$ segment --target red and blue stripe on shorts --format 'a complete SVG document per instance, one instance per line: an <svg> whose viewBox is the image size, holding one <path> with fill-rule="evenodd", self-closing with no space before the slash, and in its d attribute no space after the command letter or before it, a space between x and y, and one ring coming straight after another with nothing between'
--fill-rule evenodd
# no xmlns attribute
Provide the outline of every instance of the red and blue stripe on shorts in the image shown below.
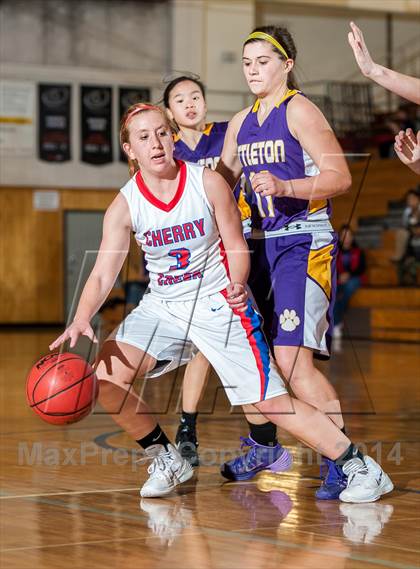
<svg viewBox="0 0 420 569"><path fill-rule="evenodd" d="M233 311L240 319L253 353L259 374L260 382L260 401L265 399L270 376L270 351L262 329L262 317L256 312L250 299L248 299L246 312ZM222 293L226 299L227 293L225 289Z"/></svg>

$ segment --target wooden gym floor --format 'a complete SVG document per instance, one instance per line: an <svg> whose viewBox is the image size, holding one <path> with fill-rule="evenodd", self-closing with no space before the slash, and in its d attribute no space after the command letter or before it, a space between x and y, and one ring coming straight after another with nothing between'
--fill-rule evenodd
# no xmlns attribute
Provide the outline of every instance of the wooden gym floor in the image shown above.
<svg viewBox="0 0 420 569"><path fill-rule="evenodd" d="M339 391L346 415L346 423L353 440L362 443L370 455L380 460L393 479L396 489L391 495L376 503L363 505L315 501L313 493L319 483L316 457L297 445L295 440L280 432L280 437L294 452L295 462L291 471L283 475L261 474L250 483L226 484L218 472L218 464L239 446L238 437L247 433L240 411L232 412L214 377L208 385L199 422L200 448L204 464L197 471L195 479L165 500L139 500L138 489L145 478L145 467L134 463L130 452L137 450L108 416L97 413L77 424L63 428L46 425L26 406L24 390L25 376L32 363L47 351L48 342L57 334L54 329L32 330L0 331L2 358L2 491L0 496L2 527L1 566L8 569L69 568L272 569L388 567L395 569L413 568L419 565L420 487L419 441L420 435L419 345L392 343L344 342L332 361L324 367ZM178 419L176 412L178 388L172 392L172 376L146 385L146 396L160 412L160 421L170 435L174 437Z"/></svg>

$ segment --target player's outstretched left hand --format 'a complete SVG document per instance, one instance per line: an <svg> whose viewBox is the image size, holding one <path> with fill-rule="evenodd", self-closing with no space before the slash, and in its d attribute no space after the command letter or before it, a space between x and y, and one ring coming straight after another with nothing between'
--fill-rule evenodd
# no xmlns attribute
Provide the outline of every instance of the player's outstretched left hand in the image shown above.
<svg viewBox="0 0 420 569"><path fill-rule="evenodd" d="M350 23L351 30L348 34L348 41L353 50L356 61L360 69L364 76L369 77L373 75L378 65L373 60L366 45L363 34L359 27L353 22Z"/></svg>
<svg viewBox="0 0 420 569"><path fill-rule="evenodd" d="M49 345L49 349L53 350L57 348L62 344L68 340L70 340L70 348L72 348L76 345L78 338L82 335L87 336L93 343L98 343L98 341L91 326L90 325L89 321L73 321L69 327L67 327L65 331Z"/></svg>
<svg viewBox="0 0 420 569"><path fill-rule="evenodd" d="M227 290L227 301L229 305L232 309L240 312L244 312L247 308L248 293L246 287L241 283L232 282L228 285Z"/></svg>

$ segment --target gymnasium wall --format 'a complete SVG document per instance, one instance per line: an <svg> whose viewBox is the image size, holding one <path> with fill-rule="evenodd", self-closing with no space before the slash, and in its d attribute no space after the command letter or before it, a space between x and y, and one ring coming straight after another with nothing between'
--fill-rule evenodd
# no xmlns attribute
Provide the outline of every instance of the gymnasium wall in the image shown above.
<svg viewBox="0 0 420 569"><path fill-rule="evenodd" d="M60 189L58 207L52 211L36 210L33 206L35 188L0 187L0 221L2 250L0 256L0 324L25 323L51 323L64 321L64 267L65 263L64 224L64 213L70 210L105 210L115 195L115 191L109 190L75 189ZM416 175L396 160L371 161L352 221L356 224L358 215L385 214L388 200L402 198L406 190L416 184ZM334 222L336 227L348 221L362 179L365 175L366 162L351 163L353 186L349 193L334 200ZM134 254L132 262L137 262Z"/></svg>
<svg viewBox="0 0 420 569"><path fill-rule="evenodd" d="M0 209L1 241L0 268L0 323L55 323L64 321L64 248L64 213L68 210L105 210L115 196L115 191L110 190L72 189L58 189L58 206L50 211L34 208L34 188L13 187L3 186L0 190Z"/></svg>
<svg viewBox="0 0 420 569"><path fill-rule="evenodd" d="M170 33L169 3L164 1L108 0L2 0L0 7L0 48L3 61L19 64L78 66L114 70L133 70L139 73L146 72L163 73L168 67L170 62L169 43Z"/></svg>
<svg viewBox="0 0 420 569"><path fill-rule="evenodd" d="M0 30L1 78L32 83L66 83L72 85L72 119L71 124L72 160L61 163L49 163L39 160L34 156L14 156L9 154L1 157L0 183L16 185L43 185L47 187L120 187L126 178L127 172L126 166L118 160L118 133L117 86L137 86L152 87L152 99L157 101L162 89L162 79L170 66L171 53L170 46L170 3L166 2L126 0L122 2L111 0L3 0L0 6ZM80 120L79 89L81 84L112 86L114 94L113 115L114 144L113 148L114 162L101 166L94 166L80 162Z"/></svg>
<svg viewBox="0 0 420 569"><path fill-rule="evenodd" d="M362 79L353 59L346 37L349 19L355 19L365 30L372 51L380 62L385 60L385 15L379 12L303 6L298 3L249 0L173 0L125 1L103 0L3 0L0 4L0 27L1 79L25 81L31 84L57 82L68 83L73 86L72 109L72 159L62 163L47 163L38 159L35 152L30 156L0 156L0 184L57 187L79 187L83 188L120 187L126 178L126 166L118 160L117 119L117 86L141 86L150 88L152 101L159 100L164 86L162 79L173 70L190 70L199 74L207 84L210 120L227 120L250 101L241 70L241 41L254 24L285 23L295 36L298 47L298 76L303 84L325 80ZM80 161L80 118L79 89L81 84L110 85L114 93L113 118L115 136L113 142L114 162L100 166L93 166ZM420 67L418 23L413 15L394 14L394 57L396 66L400 62ZM320 87L307 86L308 93L317 93ZM383 99L385 95L384 89L377 89L378 96ZM37 128L36 112L34 118L35 133Z"/></svg>
<svg viewBox="0 0 420 569"><path fill-rule="evenodd" d="M174 69L197 71L208 85L209 114L211 119L227 118L244 105L247 94L240 67L241 40L255 23L286 23L295 35L299 51L298 65L302 82L324 79L361 79L346 43L348 20L353 18L365 28L372 51L384 59L384 14L306 7L300 9L296 3L244 0L173 0L124 1L104 0L3 0L0 4L0 29L1 79L33 83L63 82L73 85L72 114L72 160L60 164L39 161L35 154L23 156L0 156L0 227L2 251L0 257L0 323L43 323L63 321L64 258L63 215L68 210L104 210L127 178L127 167L117 160L118 145L116 135L114 142L114 163L95 167L80 161L79 85L84 84L100 84L112 86L115 94L118 86L150 86L153 102L159 98L163 87L162 78ZM362 212L378 207L378 194L385 205L387 198L399 197L413 182L413 175L397 161L389 165L385 179L381 174L383 163L372 166L372 183L378 189L360 205ZM408 18L395 14L395 58L418 45L413 39L418 27L413 15ZM33 205L33 193L35 188L58 192L58 207L51 211L36 210ZM345 218L350 198L337 208L340 220ZM113 117L115 130L118 121L116 100L114 102Z"/></svg>

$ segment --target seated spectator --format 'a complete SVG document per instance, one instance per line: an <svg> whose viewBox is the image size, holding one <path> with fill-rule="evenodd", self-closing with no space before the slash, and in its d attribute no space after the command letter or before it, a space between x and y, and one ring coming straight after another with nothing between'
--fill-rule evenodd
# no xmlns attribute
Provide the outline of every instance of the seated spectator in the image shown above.
<svg viewBox="0 0 420 569"><path fill-rule="evenodd" d="M410 189L407 193L405 197L406 206L403 212L401 223L402 227L396 231L395 249L395 253L391 260L398 263L402 260L406 253L408 243L410 236L410 229L420 222L420 195L419 186L415 189Z"/></svg>
<svg viewBox="0 0 420 569"><path fill-rule="evenodd" d="M358 246L355 241L353 232L349 225L343 225L340 230L339 234L340 244L337 260L337 294L334 309L334 324L333 337L338 338L342 337L343 318L351 297L362 284L366 266L365 254Z"/></svg>
<svg viewBox="0 0 420 569"><path fill-rule="evenodd" d="M400 286L417 286L417 270L420 266L420 218L415 225L411 225L409 231L409 235L405 252L398 264L398 277Z"/></svg>

